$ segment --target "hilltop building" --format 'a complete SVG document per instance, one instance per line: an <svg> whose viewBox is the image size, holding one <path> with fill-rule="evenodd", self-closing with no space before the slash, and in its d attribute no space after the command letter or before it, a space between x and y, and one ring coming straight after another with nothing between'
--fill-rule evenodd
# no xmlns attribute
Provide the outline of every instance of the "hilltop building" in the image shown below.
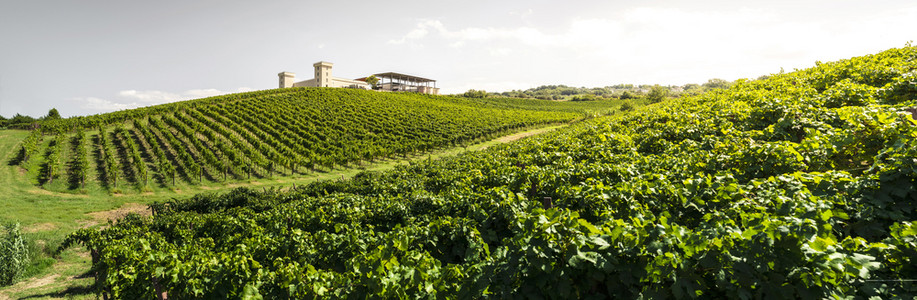
<svg viewBox="0 0 917 300"><path fill-rule="evenodd" d="M332 76L332 71L333 63L321 61L314 64L314 78L305 81L295 82L295 73L289 72L282 72L278 74L279 78L279 88L298 87L328 87L351 88L369 89L370 85L363 81L341 78Z"/></svg>
<svg viewBox="0 0 917 300"><path fill-rule="evenodd" d="M376 89L383 91L395 91L412 92L438 95L440 90L436 86L436 82L435 80L404 74L392 72L386 72L384 73L373 74L379 79ZM365 78L361 78L357 80L365 80Z"/></svg>
<svg viewBox="0 0 917 300"><path fill-rule="evenodd" d="M321 61L314 64L314 78L298 82L295 82L295 73L289 72L282 72L278 74L280 88L297 87L327 87L369 89L372 87L365 81L367 77L355 79L347 79L332 76L332 71L333 63ZM374 74L379 80L376 86L375 90L384 91L395 91L412 92L430 94L438 94L440 89L436 87L435 80L404 74L392 72Z"/></svg>

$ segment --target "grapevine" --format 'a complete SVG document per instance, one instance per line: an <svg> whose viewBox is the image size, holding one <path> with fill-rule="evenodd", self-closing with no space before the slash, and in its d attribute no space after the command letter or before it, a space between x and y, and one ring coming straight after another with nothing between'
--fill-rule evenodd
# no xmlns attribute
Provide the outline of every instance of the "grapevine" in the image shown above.
<svg viewBox="0 0 917 300"><path fill-rule="evenodd" d="M917 197L917 127L912 111L917 102L911 74L917 70L917 48L906 47L752 81L739 81L730 88L655 104L623 114L587 120L550 133L444 159L420 161L384 172L363 172L348 180L321 181L287 191L239 189L223 194L206 194L152 205L157 214L150 217L130 216L106 229L79 229L63 245L83 244L101 255L93 264L98 291L114 298L151 298L165 295L176 298L244 298L255 294L269 298L672 298L676 299L719 298L815 299L820 298L912 298L916 296L917 231L914 204ZM493 123L486 129L445 124L440 129L423 127L425 115L392 113L393 129L378 128L379 140L397 141L405 152L439 145L431 141L445 132L460 131L473 139L526 125L477 115L462 119ZM359 104L321 113L333 117L321 124L286 117L269 127L286 126L294 137L307 138L295 128L331 126L314 132L334 132L355 137L363 133L332 129L358 127L357 121L343 121ZM244 111L268 114L269 106ZM336 165L351 158L333 158Z"/></svg>

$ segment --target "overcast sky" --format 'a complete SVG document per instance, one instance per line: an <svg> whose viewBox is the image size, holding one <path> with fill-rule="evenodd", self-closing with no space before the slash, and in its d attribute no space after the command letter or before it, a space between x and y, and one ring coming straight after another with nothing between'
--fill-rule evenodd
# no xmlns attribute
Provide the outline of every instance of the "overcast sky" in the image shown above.
<svg viewBox="0 0 917 300"><path fill-rule="evenodd" d="M493 91L525 89L547 84L593 87L620 83L677 85L706 82L709 78L740 79L813 66L816 60L829 61L874 53L917 40L917 0L751 1L473 1L248 1L94 1L1 0L0 15L0 114L8 118L17 112L38 117L54 106L65 116L92 114L227 93L276 88L278 71L297 72L297 81L311 78L312 64L318 61L334 62L334 76L352 78L391 71L435 79L444 93L460 93L472 88Z"/></svg>

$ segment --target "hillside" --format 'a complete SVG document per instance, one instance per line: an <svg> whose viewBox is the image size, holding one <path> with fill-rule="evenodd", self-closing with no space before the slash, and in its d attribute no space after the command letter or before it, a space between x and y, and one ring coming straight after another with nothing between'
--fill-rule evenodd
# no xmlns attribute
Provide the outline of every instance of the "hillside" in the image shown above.
<svg viewBox="0 0 917 300"><path fill-rule="evenodd" d="M338 168L354 167L379 159L394 158L482 141L506 133L553 123L566 123L589 114L613 111L618 103L608 102L585 105L581 104L534 100L514 101L463 98L339 89L293 88L227 95L85 117L46 122L22 141L19 154L11 163L22 166L35 185L51 191L84 193L97 190L120 193L144 192L210 183L222 183L326 171Z"/></svg>
<svg viewBox="0 0 917 300"><path fill-rule="evenodd" d="M631 113L587 121L548 134L447 159L420 162L388 172L366 172L351 180L318 182L289 192L238 190L222 195L203 195L154 205L154 217L130 217L105 230L86 229L73 234L69 243L82 243L100 254L93 262L101 291L120 298L152 298L154 293L166 292L170 297L240 297L257 293L273 298L403 297L514 298L804 298L853 297L909 298L917 295L917 230L914 226L917 177L917 49L910 46L753 81L740 81L729 88L649 106Z"/></svg>

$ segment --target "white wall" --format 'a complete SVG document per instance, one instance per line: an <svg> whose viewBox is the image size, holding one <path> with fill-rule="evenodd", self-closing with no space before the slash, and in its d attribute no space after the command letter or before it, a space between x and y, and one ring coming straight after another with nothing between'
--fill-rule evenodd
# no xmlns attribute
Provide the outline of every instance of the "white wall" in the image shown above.
<svg viewBox="0 0 917 300"><path fill-rule="evenodd" d="M292 85L292 87L316 87L317 84L315 78L307 80L298 82L297 82Z"/></svg>

